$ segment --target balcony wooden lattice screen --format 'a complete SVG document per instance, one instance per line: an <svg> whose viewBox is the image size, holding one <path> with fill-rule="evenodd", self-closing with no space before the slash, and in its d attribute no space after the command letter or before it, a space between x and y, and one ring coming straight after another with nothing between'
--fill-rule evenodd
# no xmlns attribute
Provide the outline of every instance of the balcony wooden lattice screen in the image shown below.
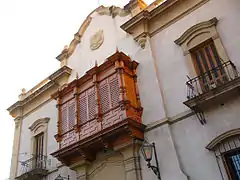
<svg viewBox="0 0 240 180"><path fill-rule="evenodd" d="M101 142L96 143L89 151L94 151L100 148L102 141L104 145L111 143L119 138L116 134L117 133L124 130L123 125L139 126L128 131L132 132L137 138L143 138L142 128L145 127L141 123L142 108L140 102L137 84L136 70L138 63L134 61L124 54L119 52L117 52L106 60L107 61L100 66L96 66L88 71L84 76L76 79L54 94L53 97L58 100L58 109L59 113L58 126L58 133L55 137L59 144L59 147L58 153L52 153L61 160L59 152L65 153L65 149L72 148L76 145L87 141L91 139L97 138L96 142L102 138ZM110 138L110 135L115 133L114 138ZM89 148L85 147L81 152ZM116 132L116 128L121 129ZM90 141L93 143L96 141Z"/></svg>

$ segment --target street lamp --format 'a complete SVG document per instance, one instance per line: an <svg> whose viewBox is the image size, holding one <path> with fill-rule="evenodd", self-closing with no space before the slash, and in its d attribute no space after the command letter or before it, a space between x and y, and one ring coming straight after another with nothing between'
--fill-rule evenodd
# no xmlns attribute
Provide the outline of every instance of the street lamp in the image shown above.
<svg viewBox="0 0 240 180"><path fill-rule="evenodd" d="M55 179L56 180L64 180L65 179L70 180L70 176L68 175L67 177L63 177L59 174Z"/></svg>
<svg viewBox="0 0 240 180"><path fill-rule="evenodd" d="M154 142L151 144L145 140L142 145L141 147L141 151L144 158L147 163L148 168L151 168L153 172L157 175L158 179L161 180L158 161L156 150L155 144ZM151 165L151 162L153 153L154 151L154 154L156 162L156 166Z"/></svg>

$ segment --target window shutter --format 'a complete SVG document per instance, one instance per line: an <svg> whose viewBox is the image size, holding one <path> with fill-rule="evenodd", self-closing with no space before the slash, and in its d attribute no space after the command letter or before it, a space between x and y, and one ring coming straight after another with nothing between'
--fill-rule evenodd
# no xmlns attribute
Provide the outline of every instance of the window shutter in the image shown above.
<svg viewBox="0 0 240 180"><path fill-rule="evenodd" d="M66 104L62 106L62 124L61 122L62 128L62 133L63 133L67 132L68 128L68 120L67 115L68 117L67 109L67 105Z"/></svg>
<svg viewBox="0 0 240 180"><path fill-rule="evenodd" d="M79 102L80 110L80 121L81 123L85 123L87 120L87 100L86 95L85 93L81 95L80 98Z"/></svg>
<svg viewBox="0 0 240 180"><path fill-rule="evenodd" d="M102 113L103 113L107 112L110 108L110 104L109 91L109 86L106 79L105 81L104 79L104 81L100 83L100 97L101 107Z"/></svg>
<svg viewBox="0 0 240 180"><path fill-rule="evenodd" d="M88 116L89 120L94 118L94 117L96 113L96 105L95 94L95 90L94 90L88 93Z"/></svg>
<svg viewBox="0 0 240 180"><path fill-rule="evenodd" d="M69 127L68 125L68 130L72 129L75 123L75 103L74 102L70 102L68 108L68 123Z"/></svg>
<svg viewBox="0 0 240 180"><path fill-rule="evenodd" d="M110 90L111 100L111 104L112 108L116 107L118 105L120 92L119 84L117 76L113 78L110 83Z"/></svg>

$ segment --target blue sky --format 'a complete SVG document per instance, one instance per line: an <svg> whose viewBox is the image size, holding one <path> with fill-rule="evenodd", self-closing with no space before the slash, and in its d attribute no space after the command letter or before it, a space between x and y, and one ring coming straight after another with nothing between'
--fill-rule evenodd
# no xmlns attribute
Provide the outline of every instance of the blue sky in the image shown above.
<svg viewBox="0 0 240 180"><path fill-rule="evenodd" d="M1 79L0 98L0 115L2 124L0 131L0 141L1 145L0 152L0 157L1 161L0 166L1 171L0 176L0 180L6 180L9 176L14 127L13 119L9 116L6 110L10 105L17 101L18 96L23 88L29 89L59 68L59 64L55 57L60 53L64 46L69 44L76 32L87 15L98 6L98 0L90 0L86 1L80 0L33 0L0 0L0 38L1 68L0 75ZM111 5L122 6L126 4L129 0L118 0L114 1L108 0L100 0L100 4L105 5ZM149 3L154 0L147 0L144 2Z"/></svg>

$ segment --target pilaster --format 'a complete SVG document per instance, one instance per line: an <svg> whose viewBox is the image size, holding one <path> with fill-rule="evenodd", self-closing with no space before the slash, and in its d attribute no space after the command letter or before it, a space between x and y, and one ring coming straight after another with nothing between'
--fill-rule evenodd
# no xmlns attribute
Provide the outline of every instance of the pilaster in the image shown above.
<svg viewBox="0 0 240 180"><path fill-rule="evenodd" d="M12 157L11 161L10 178L10 180L14 180L17 175L18 163L19 152L20 142L21 135L22 123L22 117L20 116L16 118L14 122L15 122L15 124L14 139L13 144Z"/></svg>
<svg viewBox="0 0 240 180"><path fill-rule="evenodd" d="M116 147L113 149L120 151L123 156L124 167L125 167L126 180L142 180L141 170L140 161L139 151L141 143L138 141L134 140L131 142L129 142L125 144L118 147Z"/></svg>
<svg viewBox="0 0 240 180"><path fill-rule="evenodd" d="M87 168L90 163L89 161L83 160L81 161L80 161L77 163L70 166L70 169L74 170L77 174L77 180L88 180L87 173Z"/></svg>

